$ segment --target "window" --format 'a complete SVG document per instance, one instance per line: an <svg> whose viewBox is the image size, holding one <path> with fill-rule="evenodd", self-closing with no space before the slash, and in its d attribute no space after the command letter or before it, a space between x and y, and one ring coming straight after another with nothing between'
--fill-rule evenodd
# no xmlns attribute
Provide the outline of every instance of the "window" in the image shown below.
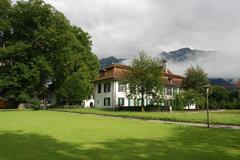
<svg viewBox="0 0 240 160"><path fill-rule="evenodd" d="M134 106L137 106L137 99L134 99Z"/></svg>
<svg viewBox="0 0 240 160"><path fill-rule="evenodd" d="M124 98L118 98L118 105L120 106L124 106Z"/></svg>
<svg viewBox="0 0 240 160"><path fill-rule="evenodd" d="M172 95L172 88L167 88L167 95Z"/></svg>
<svg viewBox="0 0 240 160"><path fill-rule="evenodd" d="M149 105L153 105L154 102L151 98L149 101Z"/></svg>
<svg viewBox="0 0 240 160"><path fill-rule="evenodd" d="M126 92L126 84L122 83L119 83L118 86L118 92Z"/></svg>
<svg viewBox="0 0 240 160"><path fill-rule="evenodd" d="M137 99L137 106L141 106L142 102L142 99Z"/></svg>
<svg viewBox="0 0 240 160"><path fill-rule="evenodd" d="M173 95L176 95L178 92L177 88L174 88L173 91Z"/></svg>
<svg viewBox="0 0 240 160"><path fill-rule="evenodd" d="M110 83L105 83L104 86L104 92L110 92Z"/></svg>
<svg viewBox="0 0 240 160"><path fill-rule="evenodd" d="M98 93L101 93L101 84L98 84Z"/></svg>
<svg viewBox="0 0 240 160"><path fill-rule="evenodd" d="M128 106L131 106L131 100L132 99L128 98Z"/></svg>
<svg viewBox="0 0 240 160"><path fill-rule="evenodd" d="M104 106L110 106L110 98L104 98Z"/></svg>
<svg viewBox="0 0 240 160"><path fill-rule="evenodd" d="M152 99L148 99L146 100L147 104L148 105L152 105L153 103Z"/></svg>

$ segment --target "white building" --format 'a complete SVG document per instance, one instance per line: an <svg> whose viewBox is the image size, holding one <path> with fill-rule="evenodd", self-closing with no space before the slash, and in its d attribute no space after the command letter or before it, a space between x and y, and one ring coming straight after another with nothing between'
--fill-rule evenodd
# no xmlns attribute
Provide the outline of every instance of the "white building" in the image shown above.
<svg viewBox="0 0 240 160"><path fill-rule="evenodd" d="M113 64L106 68L101 70L99 76L93 81L95 89L94 92L94 106L100 108L114 108L118 106L140 106L141 104L141 100L140 96L135 96L134 98L129 96L129 92L128 85L126 84L121 83L121 80L125 74L129 71L129 67L124 65L117 64ZM183 77L178 75L173 74L172 72L167 69L165 70L164 79L164 91L163 95L166 102L162 105L169 106L173 105L172 104L172 100L174 95L180 92L183 79ZM144 102L145 106L148 105L152 104L152 101L151 97L144 97ZM192 106L191 109L193 109Z"/></svg>
<svg viewBox="0 0 240 160"><path fill-rule="evenodd" d="M84 108L90 108L94 106L94 100L92 95L90 98L85 100L82 102L82 106L84 106Z"/></svg>

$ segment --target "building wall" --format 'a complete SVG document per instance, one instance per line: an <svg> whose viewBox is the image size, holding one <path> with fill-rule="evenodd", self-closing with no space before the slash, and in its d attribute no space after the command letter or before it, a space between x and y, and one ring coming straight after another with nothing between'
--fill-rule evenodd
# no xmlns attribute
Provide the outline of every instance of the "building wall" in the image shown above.
<svg viewBox="0 0 240 160"><path fill-rule="evenodd" d="M115 82L116 88L115 92L116 90L116 101L115 105L118 106L119 104L119 98L123 98L124 100L124 105L122 106L128 106L127 101L128 103L128 99L127 95L128 97L128 92L119 92L119 88L120 82L116 81Z"/></svg>
<svg viewBox="0 0 240 160"><path fill-rule="evenodd" d="M115 100L116 100L114 105L117 106L119 106L119 99L122 98L124 99L124 105L120 105L123 106L140 106L141 104L141 96L139 95L133 98L134 97L130 97L130 92L129 87L130 86L126 85L126 91L124 92L119 91L119 86L121 82L117 81L114 82L115 86ZM147 99L148 98L144 97L144 104L146 107L147 103Z"/></svg>
<svg viewBox="0 0 240 160"><path fill-rule="evenodd" d="M94 99L92 95L89 99L84 100L82 106L83 104L84 108L89 108L94 106Z"/></svg>
<svg viewBox="0 0 240 160"><path fill-rule="evenodd" d="M124 105L122 106L140 106L141 104L141 99L140 95L130 98L128 95L129 95L129 90L127 85L126 90L126 92L120 92L118 88L119 88L120 81L103 81L95 84L94 101L94 103L95 107L102 108L113 108L119 106L119 98L125 99L124 100ZM170 100L165 103L164 105L170 105L172 98L173 100L174 95L180 92L180 89L178 88L168 87L164 87L164 95L163 95L165 100ZM104 92L104 83L110 83L111 85L110 92ZM144 104L145 106L150 104L152 98L150 97L144 97ZM110 98L110 105L108 106L104 106L104 98ZM101 93L98 93L98 84L101 84Z"/></svg>
<svg viewBox="0 0 240 160"><path fill-rule="evenodd" d="M125 92L120 92L118 89L120 83L119 81L109 80L106 79L110 78L117 78L125 76L126 73L129 73L129 69L127 66L119 65L113 65L109 67L108 67L100 72L100 74L95 80L95 82L94 103L95 107L104 108L114 108L120 105L121 106L140 106L141 104L141 99L140 95L130 96L128 88ZM166 66L165 65L166 72L165 70L166 73L163 80L165 85L163 91L163 97L164 101L162 105L165 105L172 106L172 101L175 95L181 91L180 87L176 86L181 86L183 79L183 77L171 73L171 71L167 70ZM151 97L146 97L145 95L144 100L144 104L145 106L151 104L151 102L153 98ZM104 83L110 83L111 87L110 92L104 92ZM110 102L108 106L104 105L104 98L109 98ZM101 84L101 93L98 93L98 84ZM192 109L193 109L195 105L190 105L192 106L186 107Z"/></svg>
<svg viewBox="0 0 240 160"><path fill-rule="evenodd" d="M189 105L185 107L185 109L192 110L196 109L196 104L189 104Z"/></svg>
<svg viewBox="0 0 240 160"><path fill-rule="evenodd" d="M113 98L114 99L115 83L114 81L107 81L103 82L95 83L94 101L94 102L95 107L102 108L111 108L113 107L115 102L114 102ZM104 83L110 83L110 92L104 92ZM110 106L104 106L104 98L110 98ZM101 93L98 93L98 84L101 84Z"/></svg>

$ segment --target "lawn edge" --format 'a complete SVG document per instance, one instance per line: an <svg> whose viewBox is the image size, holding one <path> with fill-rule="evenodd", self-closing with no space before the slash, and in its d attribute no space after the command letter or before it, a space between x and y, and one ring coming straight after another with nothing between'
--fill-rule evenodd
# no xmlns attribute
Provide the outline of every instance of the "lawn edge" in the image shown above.
<svg viewBox="0 0 240 160"><path fill-rule="evenodd" d="M99 113L87 112L89 113L78 111L71 111L63 109L52 109L48 111L51 111L64 112L80 114L93 115L97 115L109 117L114 117L127 118L131 119L146 120L152 120L168 122L183 122L197 124L206 124L206 122L198 121L188 121L172 119L165 118L161 118L145 117L134 116L124 115L117 115L111 114ZM239 127L240 125L240 124L224 123L211 122L210 125L212 124L213 125L220 125L231 126L235 126Z"/></svg>

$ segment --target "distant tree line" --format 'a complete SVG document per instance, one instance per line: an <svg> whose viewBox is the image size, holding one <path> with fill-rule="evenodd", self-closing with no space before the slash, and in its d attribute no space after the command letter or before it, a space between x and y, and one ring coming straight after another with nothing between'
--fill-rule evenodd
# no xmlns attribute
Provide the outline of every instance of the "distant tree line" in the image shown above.
<svg viewBox="0 0 240 160"><path fill-rule="evenodd" d="M219 86L212 86L210 90L209 103L211 109L240 109L240 91L238 90L228 90L223 87Z"/></svg>
<svg viewBox="0 0 240 160"><path fill-rule="evenodd" d="M0 96L16 105L20 103L36 103L40 100L50 96L55 97L57 103L65 104L66 103L79 103L90 95L92 88L90 82L98 73L99 65L98 59L91 49L92 43L90 35L79 27L71 25L67 18L60 12L50 5L41 0L18 1L15 5L8 0L0 0Z"/></svg>
<svg viewBox="0 0 240 160"><path fill-rule="evenodd" d="M199 109L205 109L206 105L206 89L204 89L204 85L208 85L209 84L208 79L208 77L204 70L198 66L193 68L193 66L189 68L188 68L185 73L185 78L183 82L183 87L184 91L176 95L173 101L173 105L175 110L182 110L187 106L189 106L189 104L195 104L198 110ZM230 91L221 86L210 86L209 95L209 108L212 109L240 109L240 90Z"/></svg>

